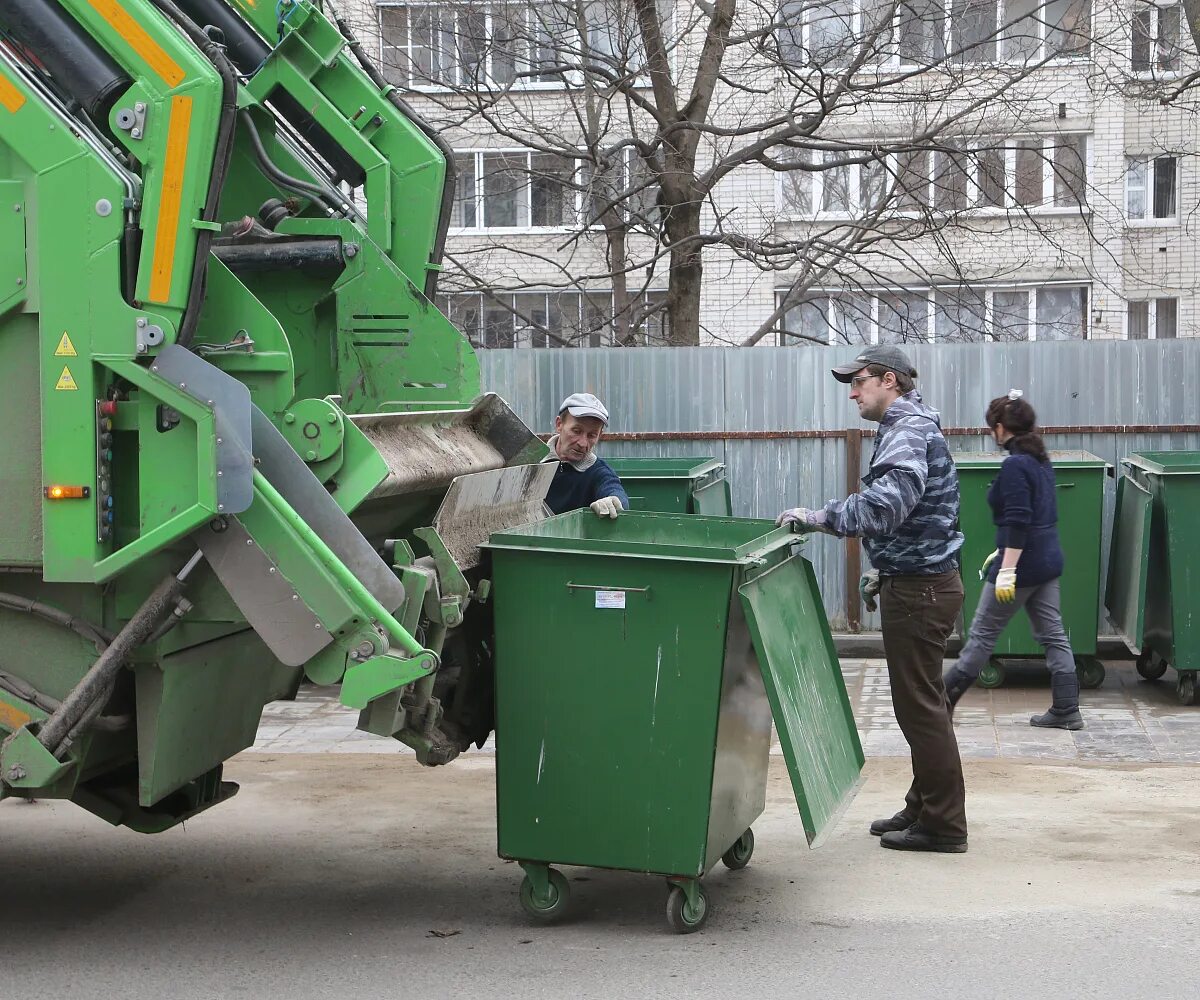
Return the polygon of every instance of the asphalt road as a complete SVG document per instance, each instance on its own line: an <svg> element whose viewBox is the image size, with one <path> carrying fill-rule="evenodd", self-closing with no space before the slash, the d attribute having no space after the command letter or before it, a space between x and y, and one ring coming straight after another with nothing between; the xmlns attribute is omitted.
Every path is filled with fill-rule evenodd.
<svg viewBox="0 0 1200 1000"><path fill-rule="evenodd" d="M430 771L403 756L257 753L235 758L226 773L244 786L239 797L176 830L151 838L112 828L69 804L0 802L0 932L3 942L0 998L218 998L811 997L816 998L1195 997L1200 979L1200 852L1200 770L1193 766L968 761L971 852L957 856L919 856L881 850L864 829L871 817L892 812L906 785L905 760L869 759L866 783L828 844L813 852L805 844L780 759L773 759L767 812L757 824L754 862L744 872L715 871L705 880L716 908L705 930L683 938L666 930L662 881L644 876L572 868L572 917L559 927L532 925L517 903L520 870L494 856L493 758L482 754Z"/></svg>

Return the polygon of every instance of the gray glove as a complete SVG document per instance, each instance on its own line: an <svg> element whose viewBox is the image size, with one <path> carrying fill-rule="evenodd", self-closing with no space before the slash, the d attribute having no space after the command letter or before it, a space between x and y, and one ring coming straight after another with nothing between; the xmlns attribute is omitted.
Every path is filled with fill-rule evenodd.
<svg viewBox="0 0 1200 1000"><path fill-rule="evenodd" d="M876 598L881 588L881 580L877 570L872 569L863 574L860 579L859 586L860 596L864 605L868 611L873 612L877 611L877 603Z"/></svg>
<svg viewBox="0 0 1200 1000"><path fill-rule="evenodd" d="M832 530L825 525L826 515L824 508L815 510L801 507L787 510L783 512L776 518L775 523L777 527L790 526L793 531L803 533L818 531L833 534Z"/></svg>

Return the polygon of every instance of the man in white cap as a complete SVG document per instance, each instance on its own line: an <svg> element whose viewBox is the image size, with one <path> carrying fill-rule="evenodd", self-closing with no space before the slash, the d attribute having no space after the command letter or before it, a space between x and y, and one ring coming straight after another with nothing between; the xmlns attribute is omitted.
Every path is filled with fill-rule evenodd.
<svg viewBox="0 0 1200 1000"><path fill-rule="evenodd" d="M555 433L548 442L552 452L545 461L559 461L559 466L546 498L546 503L555 514L588 507L600 517L615 518L629 507L629 500L619 478L609 465L597 457L593 451L608 423L609 415L603 403L591 393L573 393L563 401L555 421Z"/></svg>

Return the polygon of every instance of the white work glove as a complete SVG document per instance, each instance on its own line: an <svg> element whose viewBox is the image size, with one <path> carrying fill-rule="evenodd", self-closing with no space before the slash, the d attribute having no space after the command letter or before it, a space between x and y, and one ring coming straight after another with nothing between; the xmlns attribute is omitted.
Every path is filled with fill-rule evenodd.
<svg viewBox="0 0 1200 1000"><path fill-rule="evenodd" d="M619 498L615 496L609 496L598 500L590 504L590 508L597 516L615 519L624 509Z"/></svg>
<svg viewBox="0 0 1200 1000"><path fill-rule="evenodd" d="M833 534L834 532L825 525L826 514L824 509L793 508L782 512L775 520L776 527L790 526L793 531L802 533L818 531Z"/></svg>
<svg viewBox="0 0 1200 1000"><path fill-rule="evenodd" d="M862 574L859 584L859 592L864 605L868 611L873 612L877 610L877 603L876 598L881 588L881 582L878 570L873 569Z"/></svg>
<svg viewBox="0 0 1200 1000"><path fill-rule="evenodd" d="M979 572L979 578L981 581L986 579L989 570L991 565L999 557L999 549L992 552L985 560L981 566Z"/></svg>
<svg viewBox="0 0 1200 1000"><path fill-rule="evenodd" d="M998 572L995 588L995 595L998 602L1007 604L1015 601L1016 587L1016 567L1010 568L1001 568Z"/></svg>

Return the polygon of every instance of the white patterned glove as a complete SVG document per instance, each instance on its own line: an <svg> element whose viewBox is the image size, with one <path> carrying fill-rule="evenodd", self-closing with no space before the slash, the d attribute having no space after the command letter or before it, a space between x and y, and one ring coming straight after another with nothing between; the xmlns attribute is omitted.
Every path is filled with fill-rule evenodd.
<svg viewBox="0 0 1200 1000"><path fill-rule="evenodd" d="M1015 600L1016 590L1016 567L1003 568L998 571L997 579L995 585L995 597L999 603L1011 603Z"/></svg>
<svg viewBox="0 0 1200 1000"><path fill-rule="evenodd" d="M818 531L833 534L834 532L825 525L826 514L824 509L793 508L782 512L775 520L776 527L785 527L790 526L793 531L802 533Z"/></svg>
<svg viewBox="0 0 1200 1000"><path fill-rule="evenodd" d="M597 516L615 519L624 509L619 498L615 496L610 496L598 500L590 504L590 508Z"/></svg>
<svg viewBox="0 0 1200 1000"><path fill-rule="evenodd" d="M986 579L989 570L991 565L999 556L999 549L993 551L985 560L979 570L979 578L981 581Z"/></svg>

